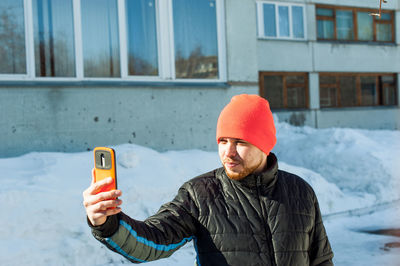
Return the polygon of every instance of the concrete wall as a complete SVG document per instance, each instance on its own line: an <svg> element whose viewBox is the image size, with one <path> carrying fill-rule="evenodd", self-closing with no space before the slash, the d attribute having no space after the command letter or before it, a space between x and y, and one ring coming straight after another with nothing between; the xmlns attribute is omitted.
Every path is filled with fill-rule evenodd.
<svg viewBox="0 0 400 266"><path fill-rule="evenodd" d="M113 145L125 143L135 143L160 150L175 149L194 149L215 150L215 127L218 116L224 105L229 102L232 95L242 93L256 93L256 91L242 87L189 87L121 87L33 87L27 88L19 87L0 88L0 157L16 156L31 151L50 151L73 152L88 150L96 146Z"/></svg>
<svg viewBox="0 0 400 266"><path fill-rule="evenodd" d="M372 72L376 73L383 72L400 72L400 50L398 45L374 45L331 43L316 43L314 46L314 71L323 72Z"/></svg>
<svg viewBox="0 0 400 266"><path fill-rule="evenodd" d="M250 82L254 82L253 86L257 86L256 82L258 81L258 72L257 63L258 59L257 48L257 36L256 5L254 0L230 0L225 1L226 35L227 67L228 81Z"/></svg>
<svg viewBox="0 0 400 266"><path fill-rule="evenodd" d="M289 123L296 126L306 126L315 127L317 126L316 115L315 111L309 110L298 110L289 112L287 111L280 110L278 111L273 111L273 114L277 115L279 121Z"/></svg>
<svg viewBox="0 0 400 266"><path fill-rule="evenodd" d="M363 108L351 108L329 109L324 109L320 111L317 111L317 127L321 128L334 127L366 128L367 129L383 129L400 130L400 113L398 108L372 108L374 107L367 108Z"/></svg>

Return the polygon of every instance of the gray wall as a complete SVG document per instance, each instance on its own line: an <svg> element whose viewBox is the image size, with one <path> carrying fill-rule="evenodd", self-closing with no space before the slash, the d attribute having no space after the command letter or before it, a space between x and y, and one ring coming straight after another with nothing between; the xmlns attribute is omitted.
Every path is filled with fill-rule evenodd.
<svg viewBox="0 0 400 266"><path fill-rule="evenodd" d="M216 150L215 135L215 127L218 116L224 105L229 102L232 95L240 93L256 93L256 90L242 87L158 87L65 87L61 86L24 88L19 86L17 87L0 88L0 136L1 141L0 150L0 157L16 156L31 151L51 151L74 152L92 149L96 146L111 145L126 143L135 143L160 150L175 149L193 149Z"/></svg>

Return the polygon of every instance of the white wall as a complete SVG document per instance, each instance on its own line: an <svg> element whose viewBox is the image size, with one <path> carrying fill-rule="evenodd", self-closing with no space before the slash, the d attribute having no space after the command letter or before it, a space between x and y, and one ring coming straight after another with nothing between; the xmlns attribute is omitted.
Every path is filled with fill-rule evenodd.
<svg viewBox="0 0 400 266"><path fill-rule="evenodd" d="M228 81L253 82L257 82L258 78L257 63L257 58L256 11L256 6L255 1L251 0L225 0L226 34L227 59L228 63Z"/></svg>
<svg viewBox="0 0 400 266"><path fill-rule="evenodd" d="M317 113L317 122L319 128L336 127L364 128L371 129L384 129L399 130L400 128L399 110L394 108L376 108L370 107L370 108L326 109Z"/></svg>
<svg viewBox="0 0 400 266"><path fill-rule="evenodd" d="M355 44L333 43L316 43L314 46L314 71L323 72L375 72L373 73L387 72L391 73L396 72L400 72L400 50L398 45L377 45Z"/></svg>

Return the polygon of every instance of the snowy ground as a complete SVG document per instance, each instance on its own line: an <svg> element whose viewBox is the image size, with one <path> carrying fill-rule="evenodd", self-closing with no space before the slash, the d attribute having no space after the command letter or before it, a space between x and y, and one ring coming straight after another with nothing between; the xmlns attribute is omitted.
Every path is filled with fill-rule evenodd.
<svg viewBox="0 0 400 266"><path fill-rule="evenodd" d="M299 128L277 123L278 143L274 150L279 160L279 168L298 174L312 185L318 196L326 227L335 254L334 265L400 265L400 248L384 248L387 243L400 241L399 237L363 233L367 230L400 228L400 131L375 131L348 129L327 129ZM2 215L0 221L0 265L119 265L127 263L125 259L109 251L93 238L86 223L82 200L82 192L90 183L90 175L93 164L92 152L70 153L30 153L20 157L0 159L0 200ZM143 219L158 210L161 204L172 199L181 184L192 177L220 166L217 153L192 150L161 153L141 146L127 144L116 147L118 167L118 184L123 193L123 211L138 219ZM195 254L190 242L171 257L148 265L193 265Z"/></svg>

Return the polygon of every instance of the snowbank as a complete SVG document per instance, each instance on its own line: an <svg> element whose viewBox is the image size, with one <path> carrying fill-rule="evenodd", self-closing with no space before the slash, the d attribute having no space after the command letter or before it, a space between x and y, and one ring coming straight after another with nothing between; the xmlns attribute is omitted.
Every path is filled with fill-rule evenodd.
<svg viewBox="0 0 400 266"><path fill-rule="evenodd" d="M92 152L70 153L31 153L15 158L0 159L1 176L0 199L3 214L0 220L0 259L2 265L93 265L124 264L125 259L107 250L92 237L85 220L85 215L82 203L82 192L90 183L90 175L93 164ZM323 214L327 214L355 208L365 207L399 198L399 170L400 131L375 131L344 129L326 129L298 128L282 123L277 123L278 143L274 151L279 159L280 168L297 174L311 184L317 194ZM116 146L118 183L123 192L123 211L138 219L143 219L157 211L161 204L172 199L183 182L195 176L220 166L217 153L196 150L159 152L133 144ZM195 255L189 243L169 259L153 263L150 265L192 265ZM347 233L349 229L334 223L328 223L327 228L333 243L339 243L343 246L338 235ZM346 250L338 245L334 249L339 262L346 261ZM363 265L359 264L344 263L343 265ZM359 242L361 237L353 239Z"/></svg>

